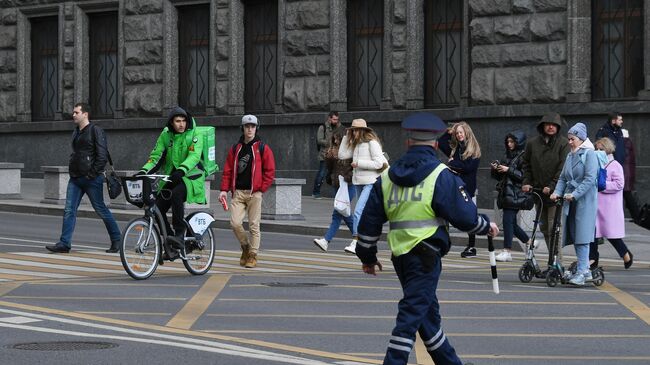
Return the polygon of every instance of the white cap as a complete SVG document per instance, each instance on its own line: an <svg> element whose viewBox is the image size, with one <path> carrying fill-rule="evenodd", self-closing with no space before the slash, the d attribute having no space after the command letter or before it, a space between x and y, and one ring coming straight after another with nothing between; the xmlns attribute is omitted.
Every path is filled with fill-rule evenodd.
<svg viewBox="0 0 650 365"><path fill-rule="evenodd" d="M256 116L252 115L248 114L250 115L244 115L242 118L242 125L251 124L258 125L258 121Z"/></svg>

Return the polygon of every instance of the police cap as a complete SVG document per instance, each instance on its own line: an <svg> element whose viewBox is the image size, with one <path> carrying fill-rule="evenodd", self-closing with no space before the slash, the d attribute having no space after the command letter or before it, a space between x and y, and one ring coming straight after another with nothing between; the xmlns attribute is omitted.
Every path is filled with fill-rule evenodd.
<svg viewBox="0 0 650 365"><path fill-rule="evenodd" d="M419 113L411 114L402 121L401 127L409 132L409 138L416 140L423 141L435 140L438 134L447 128L446 124L437 116L431 113L421 112Z"/></svg>

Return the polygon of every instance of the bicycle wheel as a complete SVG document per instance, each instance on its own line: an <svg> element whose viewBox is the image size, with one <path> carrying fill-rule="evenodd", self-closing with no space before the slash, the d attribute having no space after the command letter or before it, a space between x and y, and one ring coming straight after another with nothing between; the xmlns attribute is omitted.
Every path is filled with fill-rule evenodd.
<svg viewBox="0 0 650 365"><path fill-rule="evenodd" d="M122 238L122 246L120 252L120 256L124 269L133 279L140 280L146 279L154 273L157 267L161 252L160 237L157 227L150 227L148 219L142 218L137 218L130 221L123 233Z"/></svg>
<svg viewBox="0 0 650 365"><path fill-rule="evenodd" d="M187 259L182 261L185 267L192 275L202 275L208 272L210 269L214 259L215 249L215 245L214 236L211 228L208 228L203 234L200 241L192 241L186 242L186 255Z"/></svg>

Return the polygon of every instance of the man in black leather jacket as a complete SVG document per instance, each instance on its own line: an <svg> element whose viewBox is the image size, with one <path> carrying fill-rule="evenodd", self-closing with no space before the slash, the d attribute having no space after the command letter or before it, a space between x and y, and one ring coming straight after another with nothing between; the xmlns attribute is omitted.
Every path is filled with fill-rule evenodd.
<svg viewBox="0 0 650 365"><path fill-rule="evenodd" d="M47 250L56 253L66 253L70 251L72 237L76 222L77 211L83 195L87 194L95 211L102 219L108 231L111 241L111 246L106 252L113 253L118 252L121 239L121 234L118 226L112 214L105 204L103 197L104 170L108 159L108 153L105 133L100 127L92 125L89 120L89 106L84 103L77 103L74 108L72 114L76 127L73 133L72 144L73 152L70 157L69 166L70 179L67 186L66 201L63 218L62 233L58 243L46 246Z"/></svg>

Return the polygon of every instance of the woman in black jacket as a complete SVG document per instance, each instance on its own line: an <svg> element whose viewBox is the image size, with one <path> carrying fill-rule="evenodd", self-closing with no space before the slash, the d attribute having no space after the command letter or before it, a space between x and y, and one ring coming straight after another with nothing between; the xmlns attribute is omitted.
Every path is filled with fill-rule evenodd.
<svg viewBox="0 0 650 365"><path fill-rule="evenodd" d="M522 192L523 170L523 160L522 156L526 142L526 135L521 131L516 131L506 135L505 142L506 152L504 161L495 161L491 163L491 173L492 177L498 180L497 188L498 192L497 205L503 212L504 250L496 256L496 261L508 262L513 260L510 251L512 247L513 235L517 237L522 243L528 243L529 238L525 231L517 225L517 214L520 209L531 209L533 203L531 194Z"/></svg>

